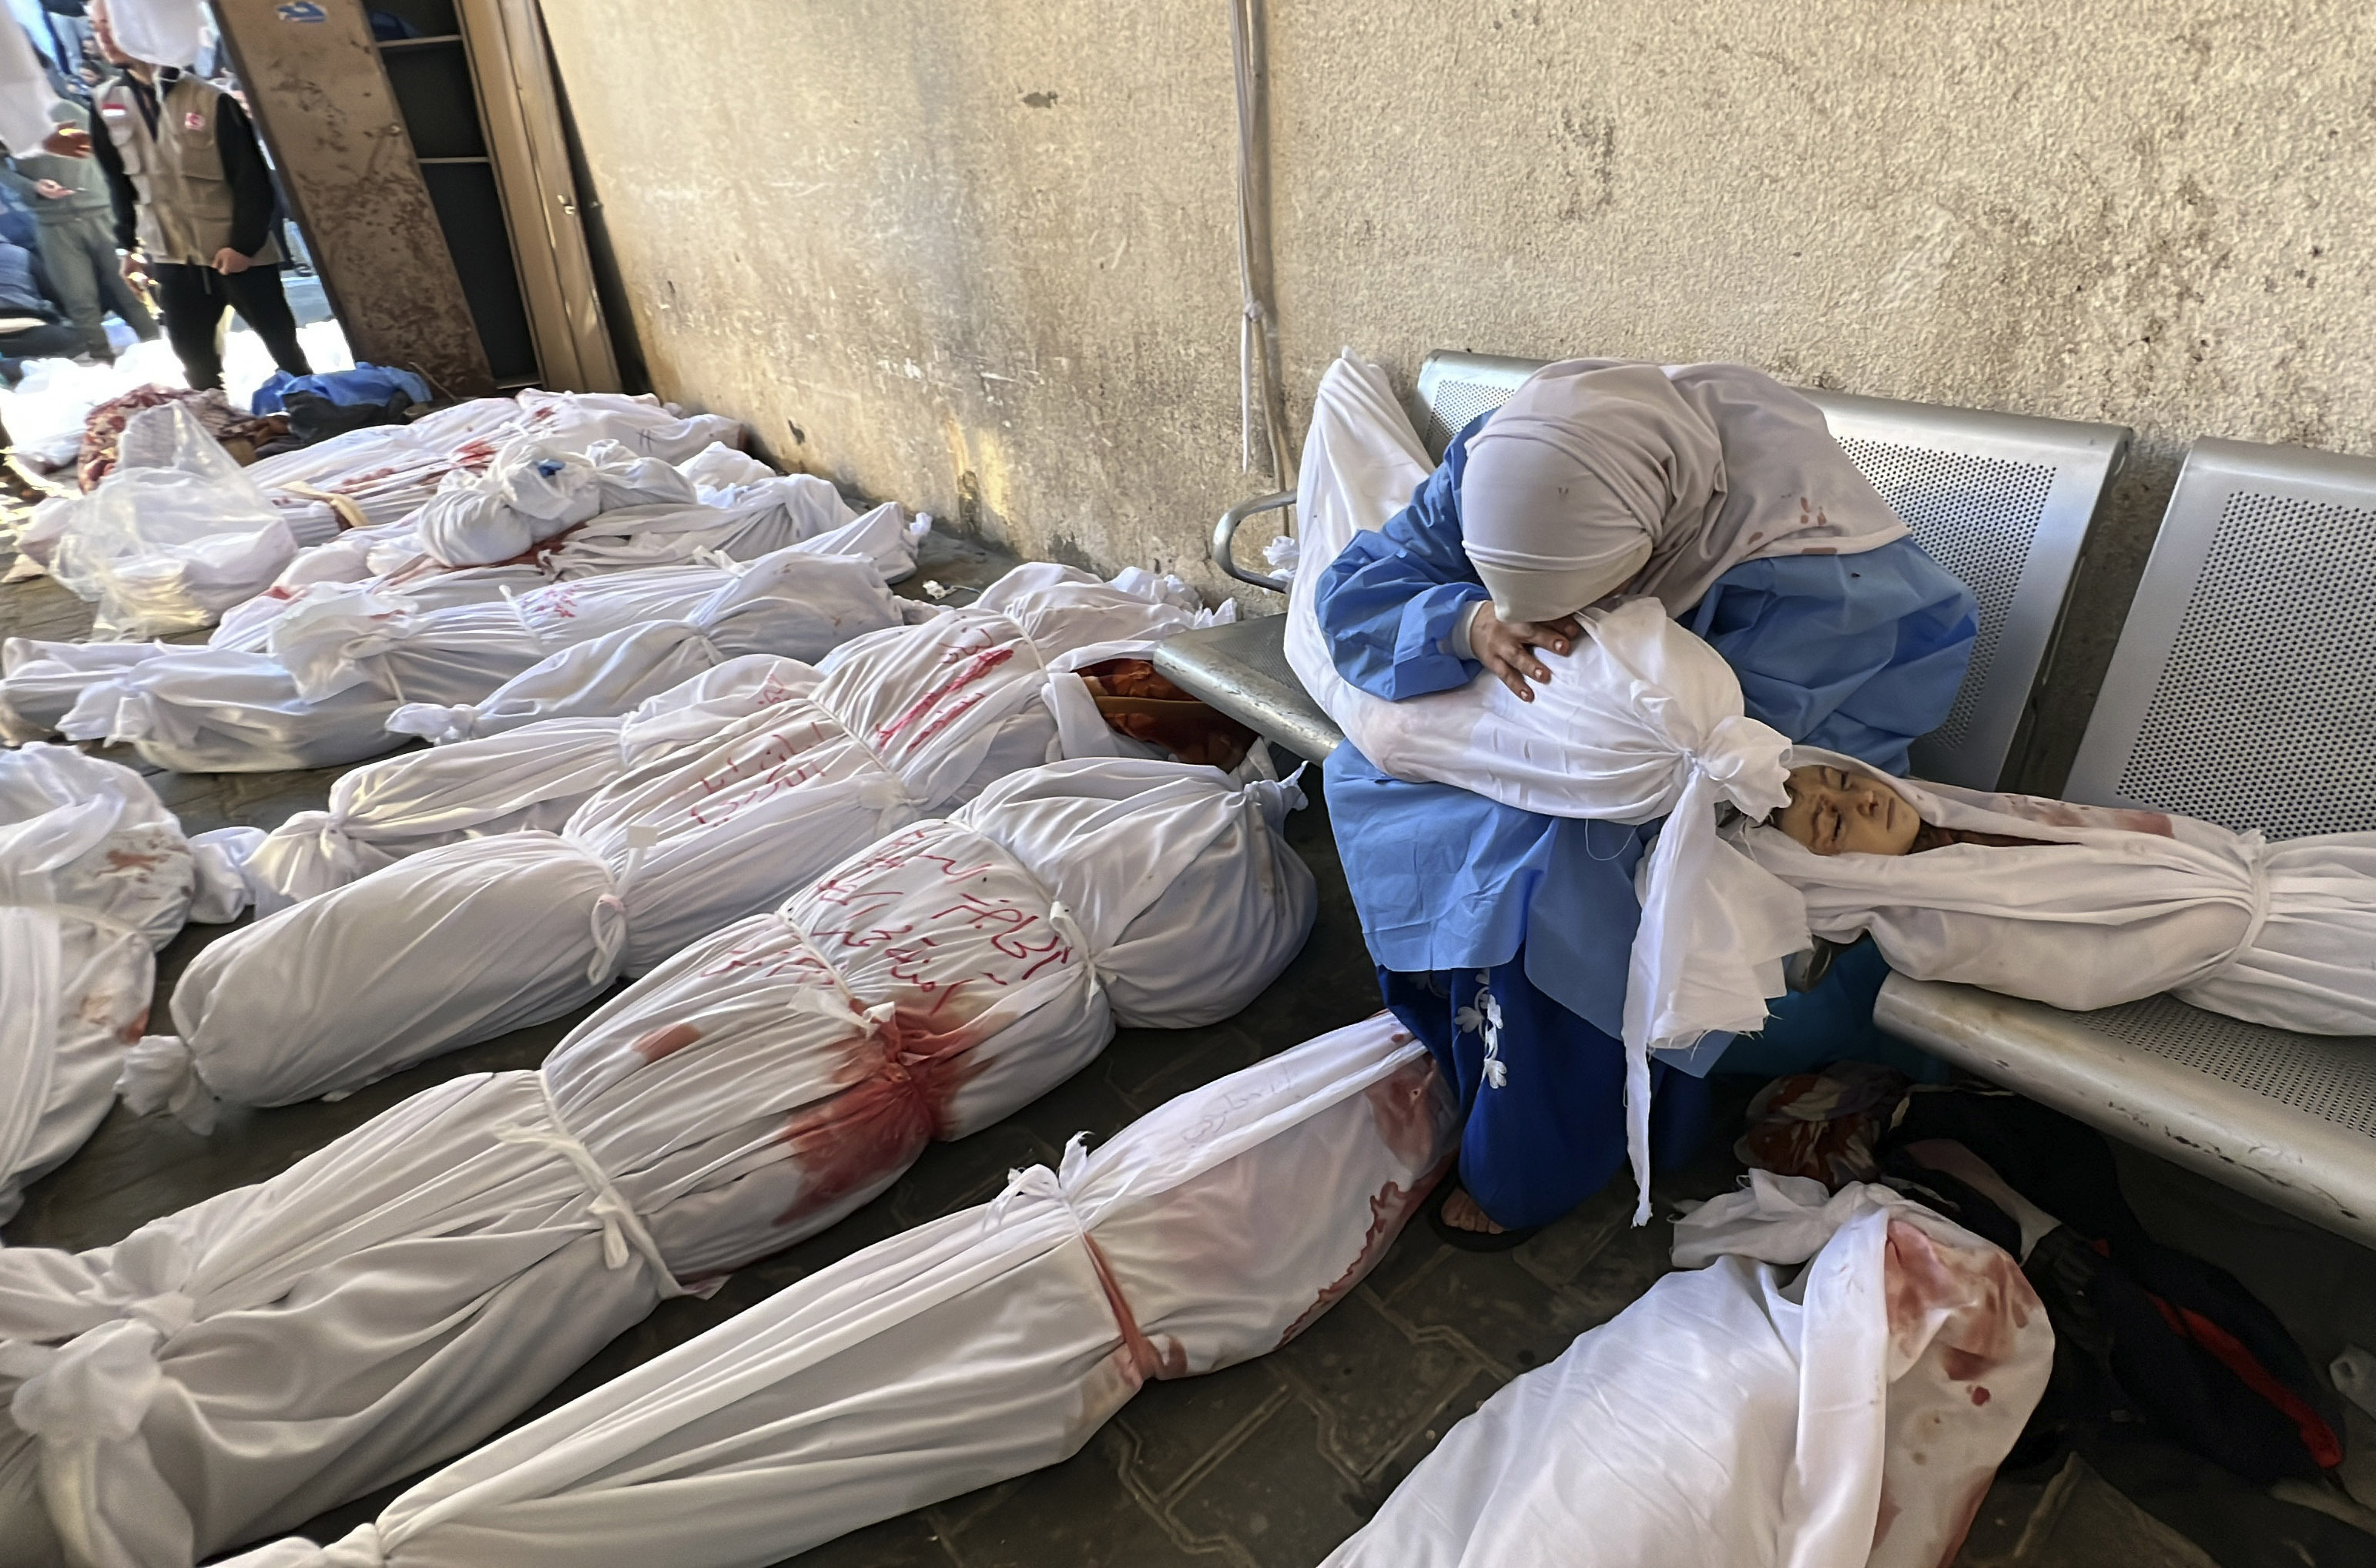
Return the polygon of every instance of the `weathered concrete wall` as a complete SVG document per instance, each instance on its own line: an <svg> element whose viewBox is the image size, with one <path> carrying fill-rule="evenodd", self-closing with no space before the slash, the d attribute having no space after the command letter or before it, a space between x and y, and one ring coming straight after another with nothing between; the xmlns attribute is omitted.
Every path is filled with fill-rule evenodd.
<svg viewBox="0 0 2376 1568"><path fill-rule="evenodd" d="M2067 655L2079 694L2102 662L2184 442L2199 433L2376 451L2376 20L2340 0L2233 6L2166 0L1804 0L1648 6L1598 1L1323 6L1277 2L1270 22L1278 298L1291 409L1341 342L1410 372L1430 347L1738 360L1857 392L2133 424L2142 446L2100 541ZM776 456L967 521L1031 554L1199 569L1204 533L1220 506L1265 486L1239 473L1232 106L1226 9L1219 0L998 0L956 7L914 1L707 0L659 8L612 0L547 0L547 12L659 389L750 422Z"/></svg>

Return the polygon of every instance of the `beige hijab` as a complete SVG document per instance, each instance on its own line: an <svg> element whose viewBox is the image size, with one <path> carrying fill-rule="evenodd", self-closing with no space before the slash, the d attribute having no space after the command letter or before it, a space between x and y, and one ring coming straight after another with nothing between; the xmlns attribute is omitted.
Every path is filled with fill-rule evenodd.
<svg viewBox="0 0 2376 1568"><path fill-rule="evenodd" d="M1600 359L1552 363L1535 374L1470 441L1460 498L1467 552L1504 621L1543 621L1579 611L1614 594L1656 595L1673 615L1688 611L1725 572L1743 561L1774 555L1863 552L1908 532L1832 438L1820 409L1769 376L1741 365L1712 364L1667 368Z"/></svg>

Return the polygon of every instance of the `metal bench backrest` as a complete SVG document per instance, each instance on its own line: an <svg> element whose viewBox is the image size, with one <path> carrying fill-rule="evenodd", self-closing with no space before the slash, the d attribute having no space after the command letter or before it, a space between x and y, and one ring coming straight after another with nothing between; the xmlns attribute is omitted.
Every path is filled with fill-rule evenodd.
<svg viewBox="0 0 2376 1568"><path fill-rule="evenodd" d="M1932 557L1973 589L1979 604L1980 628L1969 671L1943 724L1914 747L1912 770L1919 776L1979 789L1998 788L2027 742L2026 729L2060 628L2084 545L2102 493L2125 454L2129 433L2124 427L2032 418L1803 389L1824 410L1835 439ZM1499 407L1542 362L1438 351L1421 364L1414 418L1433 456L1475 416Z"/></svg>
<svg viewBox="0 0 2376 1568"><path fill-rule="evenodd" d="M2376 828L2376 459L2206 439L2189 451L2094 710L2065 793L2092 803L2176 811L2276 837ZM1875 1013L1881 1026L2109 1131L2373 1247L2376 1241L2376 1038L2302 1036L2198 1010L2168 995L2082 1015L1892 978Z"/></svg>
<svg viewBox="0 0 2376 1568"><path fill-rule="evenodd" d="M2275 837L2376 829L2376 459L2208 438L2190 449L2090 719L2067 790L2073 800L2176 811L2236 828L2261 827Z"/></svg>

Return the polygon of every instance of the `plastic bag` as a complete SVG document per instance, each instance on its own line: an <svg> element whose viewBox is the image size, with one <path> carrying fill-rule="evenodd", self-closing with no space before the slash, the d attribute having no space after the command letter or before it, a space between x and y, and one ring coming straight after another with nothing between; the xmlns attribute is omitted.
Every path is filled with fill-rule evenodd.
<svg viewBox="0 0 2376 1568"><path fill-rule="evenodd" d="M184 404L174 403L137 414L125 429L120 463L92 493L74 504L54 545L50 569L63 586L97 604L95 633L107 639L158 636L211 625L222 610L249 599L271 581L296 553L299 542L281 516Z"/></svg>

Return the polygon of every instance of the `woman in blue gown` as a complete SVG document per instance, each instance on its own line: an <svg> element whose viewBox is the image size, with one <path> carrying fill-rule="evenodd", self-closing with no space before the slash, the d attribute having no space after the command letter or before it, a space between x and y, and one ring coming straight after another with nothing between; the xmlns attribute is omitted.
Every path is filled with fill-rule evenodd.
<svg viewBox="0 0 2376 1568"><path fill-rule="evenodd" d="M1467 1118L1459 1184L1444 1212L1457 1231L1522 1233L1559 1217L1607 1182L1625 1164L1621 1025L1628 956L1639 914L1633 874L1657 828L1534 815L1453 787L1391 779L1348 742L1324 767L1332 824L1387 1004L1427 1045L1459 1091ZM1791 737L1904 773L1910 742L1942 723L1966 672L1978 626L1973 595L1905 536L1872 548L1750 558L1723 567L1690 604L1669 602L1680 622L1721 652L1740 678L1747 713ZM1322 576L1315 608L1336 667L1348 681L1380 698L1400 700L1464 684L1483 670L1466 632L1490 595L1464 538L1463 502L1471 448L1491 413L1460 432L1436 470L1383 530L1359 533ZM1707 1102L1703 1080L1665 1063L1654 1063L1653 1163L1681 1158L1704 1131ZM1804 999L1834 1024L1866 1011L1885 970L1859 962L1822 989L1859 992ZM1574 629L1538 608L1537 646L1554 646ZM1532 660L1521 647L1496 671L1519 685ZM1692 1063L1703 1073L1715 1040Z"/></svg>

